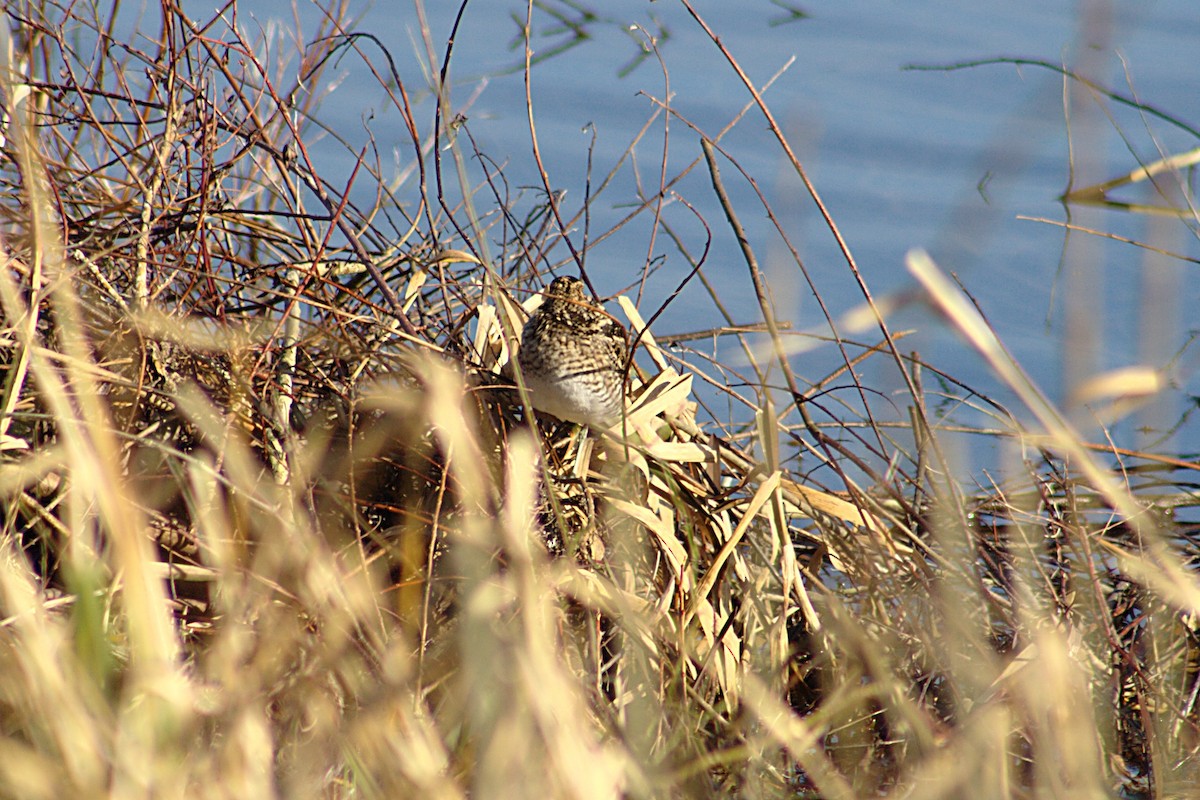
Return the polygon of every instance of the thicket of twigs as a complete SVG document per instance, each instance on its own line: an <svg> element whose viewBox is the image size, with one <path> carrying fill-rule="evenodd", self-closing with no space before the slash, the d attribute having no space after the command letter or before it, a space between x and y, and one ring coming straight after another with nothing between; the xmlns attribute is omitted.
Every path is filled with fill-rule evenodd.
<svg viewBox="0 0 1200 800"><path fill-rule="evenodd" d="M662 347L628 299L608 305L638 336L632 398L621 430L590 440L529 417L506 368L528 302L554 271L575 272L581 209L509 197L499 159L478 159L448 90L431 114L417 114L375 42L347 36L337 8L291 59L234 25L236 6L197 21L166 5L135 36L75 5L7 4L2 69L3 365L0 458L0 795L23 798L109 796L250 797L863 797L892 792L925 798L1168 796L1187 792L1198 776L1194 532L1171 517L1193 501L1189 463L1090 447L1044 401L937 267L918 254L909 263L934 308L962 331L1025 402L1038 428L1024 431L1002 409L984 409L1027 458L1023 480L976 486L947 468L939 431L957 424L945 395L978 407L980 398L938 374L936 403L923 390L930 368L901 353L879 316L874 344L838 339L847 364L831 381L855 384L864 359L893 359L908 378L909 432L874 424L868 391L837 420L788 366L788 328L773 316L748 242L745 262L764 302L759 330L727 330L754 368L749 378L706 363L702 353ZM321 117L312 89L336 56L372 62L410 133L412 170L389 185L369 143L345 143L358 156L353 176L327 173L304 146ZM728 217L708 222L715 236L735 236L739 210L724 198L720 148L707 141L704 162ZM704 396L731 396L752 414L727 420L697 405ZM349 184L378 186L369 205L350 201ZM822 485L796 471L798 449L822 477ZM778 128L749 86L750 114ZM420 91L438 93L440 61Z"/></svg>

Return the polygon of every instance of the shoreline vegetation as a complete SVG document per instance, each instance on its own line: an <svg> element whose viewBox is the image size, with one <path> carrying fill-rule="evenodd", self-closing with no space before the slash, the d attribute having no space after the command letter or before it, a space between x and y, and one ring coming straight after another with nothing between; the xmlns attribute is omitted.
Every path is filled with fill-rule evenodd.
<svg viewBox="0 0 1200 800"><path fill-rule="evenodd" d="M660 342L654 324L663 306L635 305L631 290L605 304L635 342L626 415L606 433L530 418L513 356L530 303L555 274L579 274L580 254L606 234L589 230L588 202L566 207L547 173L532 192L510 187L502 154L480 153L447 83L454 36L431 33L416 3L428 57L425 85L405 85L385 48L331 2L319 31L246 35L233 1L206 19L155 6L133 31L80 5L9 3L0 19L0 301L4 317L0 406L0 797L857 798L1185 797L1200 779L1200 615L1194 455L1139 452L1084 438L1024 374L963 290L923 252L906 263L931 322L955 329L1024 406L1013 414L909 351L887 324L893 298L873 299L863 279L864 311L826 321L845 366L813 386L798 379L788 359L802 337L777 311L726 184L741 168L716 135L703 135L694 168L706 172L724 218L703 220L708 237L736 237L763 317ZM305 145L321 134L321 79L339 58L371 64L409 138L409 169L389 181L375 141L343 143L356 158L351 175L327 171ZM734 69L747 86L729 116L765 124L824 212L766 99L687 0L680 3L714 40L712 69ZM1086 387L1103 420L1170 389L1154 370L1126 370ZM944 441L965 432L1003 440L1007 477L956 475ZM903 379L902 422L891 421L859 376L870 359L889 360ZM1173 175L1196 160L1185 152L1067 198L1102 202L1116 185ZM683 282L705 285L705 241L685 241L664 222L661 232L691 268ZM631 213L656 219L676 180L663 180ZM720 337L745 356L737 370L700 348ZM830 400L848 386L861 406Z"/></svg>

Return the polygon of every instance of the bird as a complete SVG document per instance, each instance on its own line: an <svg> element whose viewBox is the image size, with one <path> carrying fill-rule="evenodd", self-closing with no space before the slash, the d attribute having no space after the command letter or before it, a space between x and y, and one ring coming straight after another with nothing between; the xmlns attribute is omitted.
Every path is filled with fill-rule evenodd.
<svg viewBox="0 0 1200 800"><path fill-rule="evenodd" d="M628 336L625 328L585 295L583 282L577 277L558 276L544 290L544 299L523 327L517 360L534 408L562 420L594 428L607 428L619 421L624 407L626 364L628 353Z"/></svg>

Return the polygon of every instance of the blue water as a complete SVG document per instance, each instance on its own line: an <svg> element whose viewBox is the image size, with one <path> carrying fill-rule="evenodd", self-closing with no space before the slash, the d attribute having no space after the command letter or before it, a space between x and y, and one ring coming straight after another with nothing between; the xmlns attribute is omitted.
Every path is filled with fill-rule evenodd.
<svg viewBox="0 0 1200 800"><path fill-rule="evenodd" d="M1033 0L800 3L808 17L781 24L783 9L764 0L696 3L704 17L759 85L794 56L796 60L765 96L844 236L877 299L914 288L903 262L909 248L924 247L970 291L1009 349L1050 396L1064 404L1073 385L1098 371L1141 363L1166 368L1177 386L1155 410L1119 423L1114 429L1126 447L1152 442L1183 413L1189 393L1200 394L1195 355L1185 349L1197 298L1196 264L1152 257L1126 244L1063 233L1063 228L1019 219L1018 215L1073 222L1200 257L1196 219L1160 221L1122 211L1065 208L1056 199L1069 185L1069 143L1061 75L1039 67L1002 64L945 72L905 70L906 65L940 65L1009 55L1083 67L1093 79L1198 125L1200 8L1194 1L1050 4ZM533 69L533 102L543 157L554 188L567 190L566 207L576 208L583 196L588 146L595 134L594 182L606 174L656 107L646 96L665 97L664 77L654 57L619 78L645 39L631 24L658 36L676 111L708 133L719 131L749 99L733 71L682 6L670 0L596 0L587 42ZM521 75L496 76L521 61L512 14L524 15L522 4L505 0L477 0L469 5L454 47L452 100L483 150L502 163L511 186L536 186ZM758 183L835 316L843 315L863 300L831 235L755 110L722 143ZM1084 183L1128 172L1142 159L1200 146L1190 135L1105 100L1091 100L1074 87L1071 118ZM687 272L687 265L661 231L650 249L653 216L647 212L587 253L588 274L601 293L617 292L637 282L648 258L666 256L640 301L649 314ZM371 130L397 173L409 164L411 148L395 113L360 62L348 56L331 73L342 81L325 102L323 119L357 147ZM774 290L778 315L803 331L823 325L816 303L753 193L731 164L722 163L726 184ZM714 236L705 269L739 323L761 319L742 259L701 164L675 191L702 215ZM916 330L902 345L1024 414L975 354L925 306L911 302L888 320L894 329ZM358 30L370 30L390 48L426 131L434 111L419 64L424 53L411 5L382 4L363 10ZM644 138L611 187L593 208L592 235L605 231L628 213L640 183L649 192L656 186L664 139L661 119ZM660 336L718 326L721 319L697 283L654 324ZM668 177L701 155L697 136L678 119L670 120ZM681 202L672 201L663 214L695 255L704 250L705 230ZM839 365L840 355L826 344L793 360L800 377L815 381ZM440 59L458 3L427 3L433 45ZM350 170L353 158L339 144L313 141L327 179ZM884 358L863 367L863 377L886 395L899 387ZM1190 423L1158 445L1167 449L1200 451L1200 435ZM564 37L543 35L553 22L535 12L536 50L546 52ZM262 21L277 13L266 1L241 5ZM1148 193L1134 187L1123 195L1144 202ZM742 356L732 345L720 353L734 363ZM300 20L311 27L313 9L301 7ZM1101 436L1077 408L1088 436ZM1065 321L1072 308L1080 321L1070 330ZM548 6L573 16L570 7L548 0ZM879 334L868 331L853 338L874 342Z"/></svg>

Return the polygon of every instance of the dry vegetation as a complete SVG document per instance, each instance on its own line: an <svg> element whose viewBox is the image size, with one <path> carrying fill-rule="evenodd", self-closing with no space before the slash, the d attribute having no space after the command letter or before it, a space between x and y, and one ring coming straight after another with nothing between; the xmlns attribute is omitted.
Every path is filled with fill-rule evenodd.
<svg viewBox="0 0 1200 800"><path fill-rule="evenodd" d="M960 329L1029 408L1029 430L941 374L935 399L921 387L931 368L901 353L879 315L872 346L838 337L846 368L817 386L800 385L785 357L792 334L773 315L749 243L744 251L765 315L758 332L728 328L756 373L745 378L680 348L663 348L629 300L610 305L641 336L625 433L589 441L530 419L505 370L527 299L559 268L573 273L584 209L511 198L499 162L478 158L446 92L435 114L416 114L376 42L344 34L337 8L303 46L245 36L231 5L212 19L191 20L167 5L134 35L74 5L8 3L3 21L0 298L3 304L0 490L0 797L866 797L886 792L924 798L1171 796L1194 791L1198 770L1195 532L1171 516L1192 501L1193 463L1094 447L1080 440L1005 354L976 312L922 255L909 263L931 306ZM347 143L355 173L327 172L304 147L320 120L313 89L335 56L373 63L410 135L412 170L389 185L371 143ZM943 394L985 411L1025 457L1004 485L971 486L947 467L941 431L958 425ZM907 377L908 433L874 423L872 394L834 420L820 401L827 384L855 384L864 359L893 359ZM696 405L703 397L728 396L753 414L730 420ZM709 140L699 163L724 199L719 143ZM726 199L727 220L708 220L714 236L734 236L738 210ZM639 213L654 214L663 195L645 197ZM756 121L769 111L748 89ZM443 65L427 64L432 88Z"/></svg>

